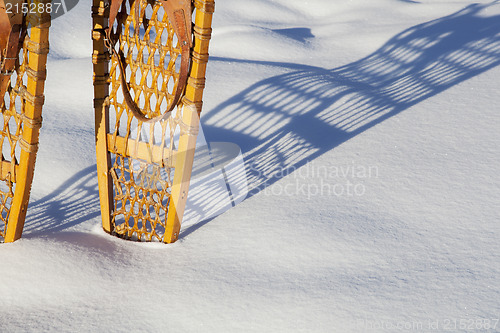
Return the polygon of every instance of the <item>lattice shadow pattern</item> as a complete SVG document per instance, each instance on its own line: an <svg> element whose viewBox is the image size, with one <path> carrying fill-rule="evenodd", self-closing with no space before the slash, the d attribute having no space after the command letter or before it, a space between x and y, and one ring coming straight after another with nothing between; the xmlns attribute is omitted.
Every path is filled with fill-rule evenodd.
<svg viewBox="0 0 500 333"><path fill-rule="evenodd" d="M500 16L488 16L484 14L490 6L499 6L495 3L483 5L473 5L445 17L414 26L396 35L375 52L364 58L341 67L331 69L295 64L249 61L232 59L237 62L289 68L289 73L271 77L256 83L218 106L202 117L205 133L210 141L232 141L240 145L245 152L248 180L253 195L306 163L387 119L449 88L500 64ZM255 121L241 122L251 114Z"/></svg>

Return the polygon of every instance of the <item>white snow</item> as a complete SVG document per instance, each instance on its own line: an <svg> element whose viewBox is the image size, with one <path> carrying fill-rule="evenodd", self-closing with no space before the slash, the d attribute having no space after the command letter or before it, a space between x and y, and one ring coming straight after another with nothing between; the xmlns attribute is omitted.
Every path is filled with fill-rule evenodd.
<svg viewBox="0 0 500 333"><path fill-rule="evenodd" d="M217 2L201 125L207 142L231 142L240 147L246 168L246 178L238 177L236 185L250 192L245 200L216 217L202 219L216 211L214 204L229 208L227 196L216 203L199 182L190 195L191 203L179 241L172 245L136 243L106 235L101 228L95 169L90 6L86 0L52 23L43 125L29 211L22 240L0 246L0 332L130 332L328 332L471 331L500 332L500 178L500 3L494 1L444 0L233 0Z"/></svg>

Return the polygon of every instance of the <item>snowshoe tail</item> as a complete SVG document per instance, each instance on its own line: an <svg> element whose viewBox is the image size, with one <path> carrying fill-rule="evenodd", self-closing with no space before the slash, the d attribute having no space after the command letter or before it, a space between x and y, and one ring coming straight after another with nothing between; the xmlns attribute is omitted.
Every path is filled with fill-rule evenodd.
<svg viewBox="0 0 500 333"><path fill-rule="evenodd" d="M175 242L178 238L188 192L201 111L212 19L214 0L92 0L93 32L94 96L98 180L103 229L107 232L123 238L145 241Z"/></svg>
<svg viewBox="0 0 500 333"><path fill-rule="evenodd" d="M2 98L0 104L2 115L0 129L2 156L0 163L0 241L13 242L21 237L28 206L38 146L39 131L42 121L42 107L44 100L44 89L46 73L46 63L48 51L48 35L50 23L50 14L46 11L28 11L24 13L23 8L35 4L35 8L45 8L50 0L13 0L0 2L0 45L1 55L0 94Z"/></svg>

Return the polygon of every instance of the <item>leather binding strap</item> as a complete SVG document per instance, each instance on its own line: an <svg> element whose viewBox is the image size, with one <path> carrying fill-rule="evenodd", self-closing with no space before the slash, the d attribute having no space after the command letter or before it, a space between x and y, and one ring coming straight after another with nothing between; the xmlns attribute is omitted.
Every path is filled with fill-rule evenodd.
<svg viewBox="0 0 500 333"><path fill-rule="evenodd" d="M130 94L130 89L126 79L126 69L125 57L121 49L117 50L114 48L117 41L112 33L113 25L119 11L122 6L123 0L111 0L110 4L109 23L108 28L104 30L110 52L114 54L118 61L121 86L125 103L135 117L144 122L154 122L167 119L172 111L180 101L188 78L190 63L190 52L192 44L191 32L192 28L192 9L191 0L159 0L168 16L176 34L181 48L181 62L177 86L172 100L163 114L153 118L149 118L143 113ZM138 37L140 9L140 0L135 0L135 9L136 25L135 23L136 34Z"/></svg>
<svg viewBox="0 0 500 333"><path fill-rule="evenodd" d="M23 37L24 32L22 28L24 16L21 10L16 13L15 11L22 8L22 4L25 0L14 0L8 1L0 0L0 49L1 53L0 76L0 98L4 98L6 92L9 84L11 76L14 72L20 44L24 38ZM10 7L6 5L10 3Z"/></svg>

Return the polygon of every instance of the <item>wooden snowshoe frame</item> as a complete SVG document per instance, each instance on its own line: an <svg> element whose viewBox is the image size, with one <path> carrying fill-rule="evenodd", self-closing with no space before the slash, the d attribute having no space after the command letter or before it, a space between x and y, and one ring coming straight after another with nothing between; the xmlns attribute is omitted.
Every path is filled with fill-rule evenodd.
<svg viewBox="0 0 500 333"><path fill-rule="evenodd" d="M144 241L156 240L168 243L175 242L178 238L187 197L201 110L211 28L212 16L215 4L213 0L167 0L191 9L189 27L192 32L189 37L189 65L186 83L182 83L182 69L186 42L182 46L177 34L179 30L174 26L180 17L169 17L163 0L122 0L113 27L109 27L109 17L115 0L92 0L93 34L94 94L97 167L103 229L107 232L123 238ZM143 116L138 117L131 104L136 104ZM134 102L127 101L127 91ZM125 80L127 87L122 86Z"/></svg>
<svg viewBox="0 0 500 333"><path fill-rule="evenodd" d="M44 10L20 14L13 19L16 6L21 9L24 2L31 8L46 8L50 0L0 1L0 44L2 44L0 88L1 99L0 138L2 153L0 164L0 242L13 242L21 237L28 205L33 177L38 143L39 131L42 121L42 107L44 100L44 89L46 73L46 61L49 48L48 43L48 37L50 22L50 14ZM6 20L7 16L11 23L10 27Z"/></svg>

